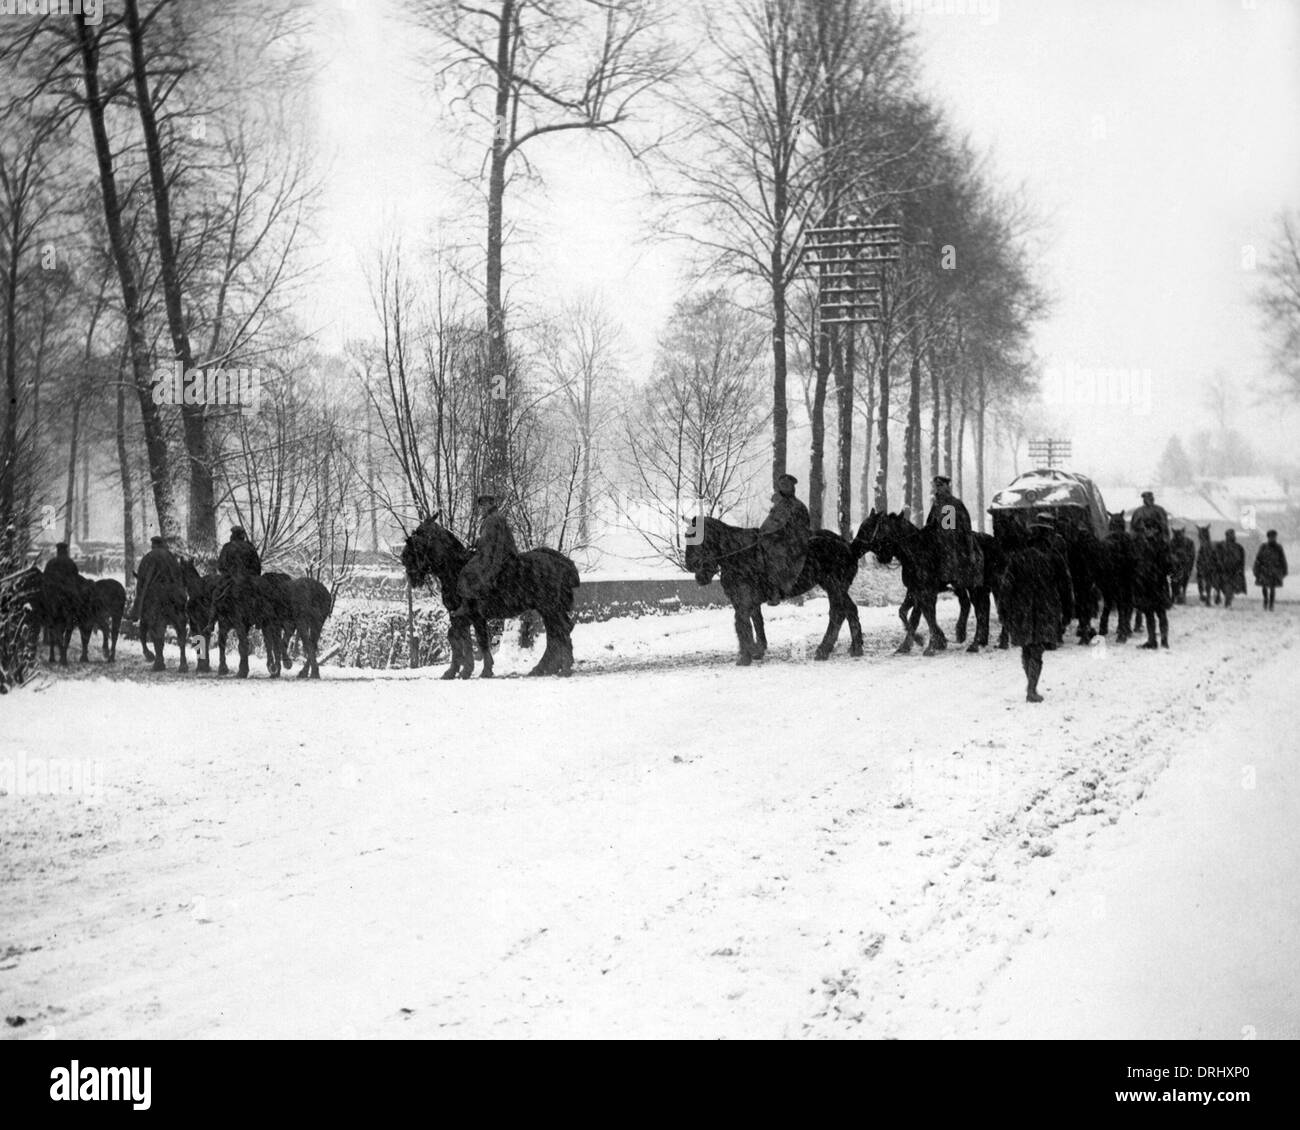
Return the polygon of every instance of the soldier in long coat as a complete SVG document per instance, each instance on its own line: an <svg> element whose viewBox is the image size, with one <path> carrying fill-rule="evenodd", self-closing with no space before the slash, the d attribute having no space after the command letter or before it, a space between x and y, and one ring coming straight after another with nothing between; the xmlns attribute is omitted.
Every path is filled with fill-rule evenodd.
<svg viewBox="0 0 1300 1130"><path fill-rule="evenodd" d="M1245 549L1236 539L1235 530L1230 528L1225 531L1225 538L1220 548L1225 590L1232 594L1246 594L1248 590L1245 579Z"/></svg>
<svg viewBox="0 0 1300 1130"><path fill-rule="evenodd" d="M1263 591L1264 609L1274 610L1276 588L1282 586L1288 570L1284 549L1278 541L1277 530L1269 530L1266 535L1267 541L1259 546L1253 566L1254 581Z"/></svg>
<svg viewBox="0 0 1300 1130"><path fill-rule="evenodd" d="M759 535L765 558L769 587L767 597L770 604L778 604L782 598L791 595L802 572L811 535L810 516L805 506L795 495L797 480L793 475L783 474L778 479L769 514L761 525Z"/></svg>
<svg viewBox="0 0 1300 1130"><path fill-rule="evenodd" d="M1056 527L1050 518L1040 517L1030 526L1027 542L1011 551L1003 577L1002 600L1011 642L1022 649L1022 665L1027 679L1026 702L1042 702L1038 689L1045 650L1057 644L1063 624L1072 617L1072 583L1066 559L1052 546Z"/></svg>
<svg viewBox="0 0 1300 1130"><path fill-rule="evenodd" d="M172 580L180 576L180 568L179 563L168 547L164 537L156 535L151 538L151 548L141 559L135 573L137 581L132 609L125 619L132 621L139 621L143 600L150 585L157 579Z"/></svg>
<svg viewBox="0 0 1300 1130"><path fill-rule="evenodd" d="M1148 535L1155 539L1158 550L1158 565L1166 576L1172 571L1171 566L1170 540L1171 536L1168 514L1163 508L1155 504L1153 491L1142 492L1143 505L1133 511L1130 521L1131 530L1135 536Z"/></svg>
<svg viewBox="0 0 1300 1130"><path fill-rule="evenodd" d="M458 579L457 590L460 602L452 615L468 614L468 602L485 596L498 582L504 568L518 557L518 551L507 521L497 507L497 499L494 493L485 490L479 493L476 501L480 511L480 531L475 553L462 569Z"/></svg>
<svg viewBox="0 0 1300 1130"><path fill-rule="evenodd" d="M938 533L940 546L942 575L946 582L962 587L970 587L979 583L982 578L970 576L974 568L971 550L973 540L971 518L963 502L951 492L951 479L946 476L936 476L933 482L934 498L926 519L925 527Z"/></svg>

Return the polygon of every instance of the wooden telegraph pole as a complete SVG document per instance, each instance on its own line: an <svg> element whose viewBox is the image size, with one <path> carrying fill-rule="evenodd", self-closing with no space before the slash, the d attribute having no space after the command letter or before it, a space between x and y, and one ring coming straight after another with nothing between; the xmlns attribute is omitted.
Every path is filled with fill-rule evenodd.
<svg viewBox="0 0 1300 1130"><path fill-rule="evenodd" d="M1051 469L1063 464L1071 458L1072 444L1070 440L1057 438L1032 439L1028 443L1029 457L1040 467Z"/></svg>

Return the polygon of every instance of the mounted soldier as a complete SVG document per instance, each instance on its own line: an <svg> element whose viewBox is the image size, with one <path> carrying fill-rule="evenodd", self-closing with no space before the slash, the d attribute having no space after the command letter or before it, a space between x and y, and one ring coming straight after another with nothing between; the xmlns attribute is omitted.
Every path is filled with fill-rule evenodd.
<svg viewBox="0 0 1300 1130"><path fill-rule="evenodd" d="M767 601L775 606L792 593L803 570L811 534L811 523L808 510L795 494L797 479L788 473L778 477L777 490L772 496L772 506L759 531L759 543L763 552L768 583Z"/></svg>
<svg viewBox="0 0 1300 1130"><path fill-rule="evenodd" d="M941 574L944 581L956 587L969 588L978 586L982 578L982 561L975 561L973 532L970 515L963 502L951 492L951 479L940 474L933 479L934 498L926 519L925 528L934 532L938 538L941 556Z"/></svg>
<svg viewBox="0 0 1300 1130"><path fill-rule="evenodd" d="M1134 511L1130 520L1131 531L1135 534L1149 533L1159 537L1163 543L1167 544L1171 537L1168 514L1163 508L1155 504L1153 491L1146 491L1141 494L1143 505Z"/></svg>
<svg viewBox="0 0 1300 1130"><path fill-rule="evenodd" d="M518 560L518 551L511 531L505 517L498 508L495 491L484 489L477 495L476 504L479 511L480 529L475 553L461 570L457 584L457 592L461 602L451 612L452 616L468 615L470 602L484 597L501 581L504 571Z"/></svg>
<svg viewBox="0 0 1300 1130"><path fill-rule="evenodd" d="M56 555L46 565L43 571L43 575L47 583L75 593L79 576L79 570L74 560L70 555L68 542L61 542L56 545Z"/></svg>
<svg viewBox="0 0 1300 1130"><path fill-rule="evenodd" d="M230 540L223 546L218 556L217 567L219 573L232 578L239 576L261 576L262 566L258 552L248 539L245 530L238 525L231 528Z"/></svg>

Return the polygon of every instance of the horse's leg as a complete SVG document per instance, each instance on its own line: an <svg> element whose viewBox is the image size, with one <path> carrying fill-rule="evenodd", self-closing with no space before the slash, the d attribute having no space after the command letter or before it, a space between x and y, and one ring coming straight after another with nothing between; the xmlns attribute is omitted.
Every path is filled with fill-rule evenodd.
<svg viewBox="0 0 1300 1130"><path fill-rule="evenodd" d="M218 676L227 675L229 671L226 659L226 649L228 633L229 629L222 624L219 623L217 627L217 634L219 653L219 657Z"/></svg>
<svg viewBox="0 0 1300 1130"><path fill-rule="evenodd" d="M753 656L754 660L762 660L765 656L768 644L765 632L765 625L761 602L755 602L752 620L755 642Z"/></svg>
<svg viewBox="0 0 1300 1130"><path fill-rule="evenodd" d="M1153 650L1157 648L1158 644L1156 639L1155 618L1154 613L1149 610L1143 610L1140 614L1141 618L1144 619L1148 637L1146 642L1139 645L1139 649Z"/></svg>
<svg viewBox="0 0 1300 1130"><path fill-rule="evenodd" d="M955 588L954 590L959 602L959 614L955 636L957 644L964 643L966 639L968 622L971 606L971 600L968 591L964 588Z"/></svg>
<svg viewBox="0 0 1300 1130"><path fill-rule="evenodd" d="M825 661L833 651L838 638L839 632L845 618L844 603L847 595L833 586L825 589L828 599L828 625L822 640L814 654L815 660Z"/></svg>
<svg viewBox="0 0 1300 1130"><path fill-rule="evenodd" d="M165 671L164 651L166 624L166 620L161 620L153 626L152 634L155 653L152 670L156 672Z"/></svg>
<svg viewBox="0 0 1300 1130"><path fill-rule="evenodd" d="M81 641L81 649L80 662L88 662L88 648L93 629L79 626L78 629Z"/></svg>
<svg viewBox="0 0 1300 1130"><path fill-rule="evenodd" d="M481 614L477 613L472 617L474 630L482 656L482 665L481 678L492 678L494 671L494 666L490 648L490 639L486 617ZM466 653L469 662L471 675L473 668L473 656L472 649L467 646Z"/></svg>
<svg viewBox="0 0 1300 1130"><path fill-rule="evenodd" d="M236 675L237 678L246 679L249 675L249 668L248 664L249 650L248 625L240 623L235 629L238 639L239 664Z"/></svg>
<svg viewBox="0 0 1300 1130"><path fill-rule="evenodd" d="M186 620L183 612L174 621L173 625L177 634L180 653L179 670L184 672L188 670L188 666L186 649L187 643Z"/></svg>
<svg viewBox="0 0 1300 1130"><path fill-rule="evenodd" d="M1160 608L1157 612L1161 648L1168 649L1169 645L1168 640L1168 633L1169 629L1166 609Z"/></svg>
<svg viewBox="0 0 1300 1130"><path fill-rule="evenodd" d="M546 641L544 651L532 670L528 672L528 676L539 676L553 673L556 660L555 647L558 630L553 618L549 613L539 613L542 617Z"/></svg>
<svg viewBox="0 0 1300 1130"><path fill-rule="evenodd" d="M458 620L454 618L449 622L447 638L449 654L449 665L440 677L444 680L456 679L460 671L461 661L459 646L459 636L457 626Z"/></svg>
<svg viewBox="0 0 1300 1130"><path fill-rule="evenodd" d="M856 604L849 595L846 587L845 604L845 616L848 622L850 635L850 657L861 657L864 651L862 634L858 610Z"/></svg>
<svg viewBox="0 0 1300 1130"><path fill-rule="evenodd" d="M982 646L987 646L989 639L989 627L990 599L988 589L978 588L973 591L972 595L976 619L975 639L966 649L968 653L978 653Z"/></svg>
<svg viewBox="0 0 1300 1130"><path fill-rule="evenodd" d="M746 666L752 664L752 653L754 649L754 641L752 635L752 613L743 607L744 595L738 594L733 599L735 629L737 637L739 650L737 665Z"/></svg>
<svg viewBox="0 0 1300 1130"><path fill-rule="evenodd" d="M924 593L922 598L924 614L931 631L931 640L923 652L924 656L931 656L936 652L947 648L947 639L937 621L937 593Z"/></svg>
<svg viewBox="0 0 1300 1130"><path fill-rule="evenodd" d="M894 655L904 655L910 653L914 643L917 639L916 630L922 614L921 604L912 596L910 590L904 603L908 610L908 616L903 617L904 638L895 650ZM900 606L900 616L902 612L902 606Z"/></svg>

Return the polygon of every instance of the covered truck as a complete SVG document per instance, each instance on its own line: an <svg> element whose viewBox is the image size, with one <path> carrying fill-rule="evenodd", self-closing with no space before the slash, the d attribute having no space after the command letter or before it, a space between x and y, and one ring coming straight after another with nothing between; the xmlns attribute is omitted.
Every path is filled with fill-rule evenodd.
<svg viewBox="0 0 1300 1130"><path fill-rule="evenodd" d="M1057 469L1036 469L1017 476L1008 486L994 495L989 508L993 521L993 534L1001 541L1016 540L1015 534L1026 529L1036 514L1050 512L1055 519L1059 531L1070 541L1070 530L1090 529L1099 539L1104 539L1108 531L1108 514L1100 491L1090 478L1079 473Z"/></svg>

